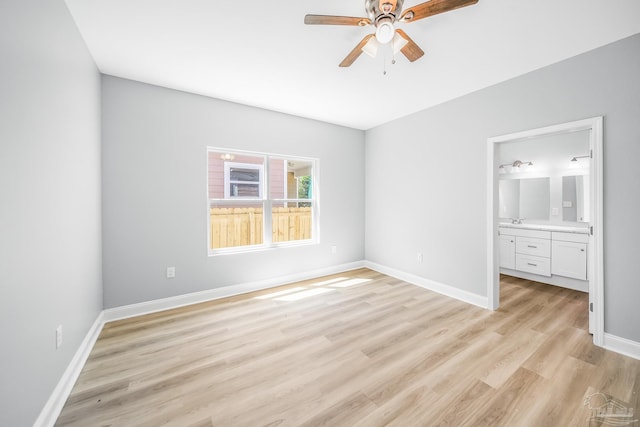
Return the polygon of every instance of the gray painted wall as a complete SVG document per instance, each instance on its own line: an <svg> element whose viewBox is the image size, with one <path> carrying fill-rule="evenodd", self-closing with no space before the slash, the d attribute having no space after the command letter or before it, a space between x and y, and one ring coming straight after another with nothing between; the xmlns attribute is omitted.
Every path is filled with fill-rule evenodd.
<svg viewBox="0 0 640 427"><path fill-rule="evenodd" d="M640 170L637 166L640 150L640 34L618 42L375 128L366 132L366 198L365 253L366 259L481 295L486 295L487 224L486 149L488 137L596 116L604 116L604 220L605 332L640 342L640 336L640 265L637 261L637 247L640 237L637 218L640 211ZM415 258L418 251L423 252L425 261L420 265Z"/></svg>
<svg viewBox="0 0 640 427"><path fill-rule="evenodd" d="M0 2L0 51L2 55L0 70L0 241L0 335L2 339L0 355L2 366L0 370L0 426L27 426L33 424L102 307L100 197L100 76L62 0L18 0ZM63 346L55 350L55 328L63 324Z"/></svg>
<svg viewBox="0 0 640 427"><path fill-rule="evenodd" d="M107 308L226 286L278 277L364 259L364 132L113 77L103 76L103 241L104 301ZM207 257L206 149L207 145L320 158L320 244L249 253ZM176 266L176 277L170 280L165 277L167 266ZM330 245L337 245L337 254L331 254Z"/></svg>

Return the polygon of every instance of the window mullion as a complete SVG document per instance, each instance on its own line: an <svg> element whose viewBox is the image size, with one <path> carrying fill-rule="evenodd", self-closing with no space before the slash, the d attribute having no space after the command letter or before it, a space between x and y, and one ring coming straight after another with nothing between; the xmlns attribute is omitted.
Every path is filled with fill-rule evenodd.
<svg viewBox="0 0 640 427"><path fill-rule="evenodd" d="M270 186L270 161L269 156L264 156L264 163L263 190L263 217L264 221L263 228L264 232L263 239L265 246L270 247L272 244L272 206Z"/></svg>

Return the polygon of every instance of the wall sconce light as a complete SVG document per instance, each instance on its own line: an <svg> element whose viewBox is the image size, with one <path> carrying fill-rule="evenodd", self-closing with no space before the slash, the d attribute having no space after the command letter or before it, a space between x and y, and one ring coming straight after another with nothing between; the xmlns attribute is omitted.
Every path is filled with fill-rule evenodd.
<svg viewBox="0 0 640 427"><path fill-rule="evenodd" d="M224 153L226 154L223 154L219 157L224 161L230 161L234 159L235 157L234 155L229 153Z"/></svg>
<svg viewBox="0 0 640 427"><path fill-rule="evenodd" d="M585 155L583 156L576 156L574 157L569 161L574 162L578 162L578 159L583 158L588 158L591 156Z"/></svg>
<svg viewBox="0 0 640 427"><path fill-rule="evenodd" d="M571 159L569 165L569 169L579 169L583 167L583 164L578 159L584 158L588 158L591 156L585 155L583 156L576 156Z"/></svg>

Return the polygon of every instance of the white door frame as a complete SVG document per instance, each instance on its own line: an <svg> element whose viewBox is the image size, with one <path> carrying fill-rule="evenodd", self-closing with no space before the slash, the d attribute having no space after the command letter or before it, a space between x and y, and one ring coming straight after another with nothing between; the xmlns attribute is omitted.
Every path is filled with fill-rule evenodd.
<svg viewBox="0 0 640 427"><path fill-rule="evenodd" d="M487 146L487 187L488 191L487 232L488 251L487 262L487 290L488 308L495 311L499 305L499 294L498 207L498 165L496 159L498 144L508 142L518 141L579 131L590 130L590 147L591 151L590 166L590 191L591 195L590 218L590 230L588 250L589 264L589 299L592 312L590 316L590 329L593 333L594 345L603 346L604 330L603 226L603 162L602 158L603 132L603 119L601 116L489 138Z"/></svg>

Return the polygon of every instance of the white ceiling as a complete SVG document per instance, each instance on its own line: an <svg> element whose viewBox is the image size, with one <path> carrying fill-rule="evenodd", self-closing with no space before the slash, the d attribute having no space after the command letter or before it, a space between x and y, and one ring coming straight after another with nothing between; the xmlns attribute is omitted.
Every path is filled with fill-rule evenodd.
<svg viewBox="0 0 640 427"><path fill-rule="evenodd" d="M365 17L364 0L287 0L223 2L219 0L65 0L101 72L112 75L360 129L367 129L640 32L640 0L479 0L478 4L401 26L425 52L425 56L411 64L400 54L395 65L386 64L387 74L383 76L384 60L380 55L374 59L364 54L349 68L339 68L338 64L366 34L373 32L372 27L310 26L302 24L306 13ZM421 1L405 0L405 9Z"/></svg>

